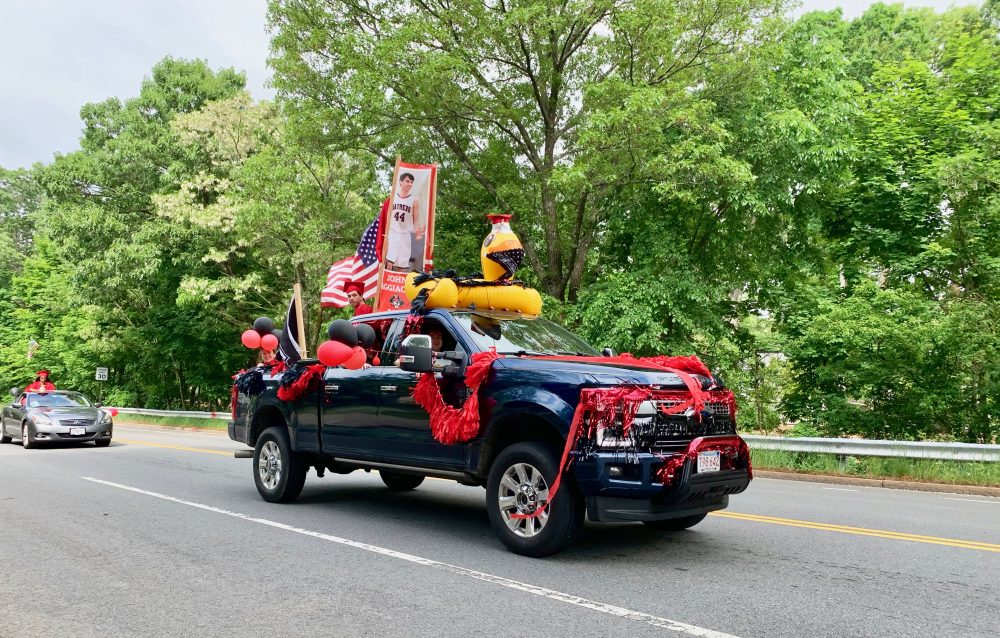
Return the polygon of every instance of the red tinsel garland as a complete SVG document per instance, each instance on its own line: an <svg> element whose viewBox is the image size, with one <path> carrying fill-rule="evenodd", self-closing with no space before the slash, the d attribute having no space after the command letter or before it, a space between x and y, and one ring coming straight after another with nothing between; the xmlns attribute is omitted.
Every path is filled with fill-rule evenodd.
<svg viewBox="0 0 1000 638"><path fill-rule="evenodd" d="M295 381L286 386L280 384L277 393L277 398L283 401L295 401L307 392L317 380L321 378L327 367L322 364L314 364L308 366Z"/></svg>
<svg viewBox="0 0 1000 638"><path fill-rule="evenodd" d="M479 388L485 379L494 361L499 358L495 350L491 350L473 354L466 372L465 383L470 391L469 397L461 408L454 408L444 402L440 389L433 373L422 373L412 394L416 402L426 410L429 416L431 432L434 439L445 444L453 444L468 441L478 434L480 427L479 402Z"/></svg>
<svg viewBox="0 0 1000 638"><path fill-rule="evenodd" d="M621 411L623 435L627 434L640 403L647 400L656 400L679 393L666 393L655 391L647 386L623 386L612 388L583 388L569 431L555 479L550 489L548 502L530 514L511 514L512 518L520 519L537 517L550 506L558 491L563 474L567 471L572 459L571 454L583 437L595 437L597 428L608 426L616 420ZM671 485L677 473L687 459L696 459L700 451L720 450L723 469L733 469L737 460L744 461L751 479L752 471L748 445L738 436L731 437L706 439L702 436L693 440L684 454L667 457L663 467L657 471L657 477L666 485ZM721 394L721 398L733 407L735 403L732 392L727 389L712 394ZM700 390L700 385L697 390L703 395L700 404L711 395ZM675 413L672 408L664 413ZM680 405L692 405L689 401Z"/></svg>
<svg viewBox="0 0 1000 638"><path fill-rule="evenodd" d="M238 395L239 393L237 385L235 381L240 375L247 371L241 369L237 374L231 376L234 381L231 391L231 417L234 421L236 418Z"/></svg>
<svg viewBox="0 0 1000 638"><path fill-rule="evenodd" d="M665 485L672 485L685 462L690 459L693 463L697 458L700 452L719 450L722 470L730 470L735 468L737 461L744 461L751 481L753 477L749 448L744 440L738 435L724 438L715 438L707 440L702 437L692 440L685 454L670 456L656 474L657 478Z"/></svg>
<svg viewBox="0 0 1000 638"><path fill-rule="evenodd" d="M585 363L612 364L643 367L675 374L685 385L690 395L687 399L669 409L665 414L678 414L692 408L696 419L700 421L707 395L699 381L691 375L700 374L711 378L711 374L697 356L677 357L658 356L654 357L637 358L628 353L613 357L600 357L561 355L530 356L525 358L568 361Z"/></svg>
<svg viewBox="0 0 1000 638"><path fill-rule="evenodd" d="M284 360L274 362L270 367L270 375L275 376L285 371L288 368Z"/></svg>

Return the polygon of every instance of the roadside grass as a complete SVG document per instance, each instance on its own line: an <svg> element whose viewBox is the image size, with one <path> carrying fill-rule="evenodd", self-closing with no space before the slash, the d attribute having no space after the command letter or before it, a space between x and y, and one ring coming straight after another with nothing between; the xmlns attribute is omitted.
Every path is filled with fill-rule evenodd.
<svg viewBox="0 0 1000 638"><path fill-rule="evenodd" d="M146 415L127 413L120 413L115 419L115 423L130 424L157 425L181 428L183 427L218 430L224 430L228 427L224 419Z"/></svg>
<svg viewBox="0 0 1000 638"><path fill-rule="evenodd" d="M1000 463L947 461L938 460L849 456L840 458L836 455L828 454L788 452L777 450L755 450L751 448L751 455L754 468L764 470L789 471L814 474L848 476L864 478L904 480L961 485L1000 486Z"/></svg>

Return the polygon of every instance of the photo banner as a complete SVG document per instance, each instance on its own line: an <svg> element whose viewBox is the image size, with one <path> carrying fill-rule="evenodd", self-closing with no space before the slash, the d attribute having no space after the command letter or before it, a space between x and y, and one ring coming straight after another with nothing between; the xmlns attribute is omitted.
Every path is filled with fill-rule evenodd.
<svg viewBox="0 0 1000 638"><path fill-rule="evenodd" d="M432 271L433 267L433 248L437 166L406 163L397 157L390 193L388 209L384 218L385 226L379 269L379 282L376 293L375 311L407 308L410 304L403 291L403 285L408 272Z"/></svg>

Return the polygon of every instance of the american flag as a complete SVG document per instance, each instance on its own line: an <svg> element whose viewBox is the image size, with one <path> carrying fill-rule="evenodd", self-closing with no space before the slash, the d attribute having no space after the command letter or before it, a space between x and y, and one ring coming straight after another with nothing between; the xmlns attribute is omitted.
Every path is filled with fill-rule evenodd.
<svg viewBox="0 0 1000 638"><path fill-rule="evenodd" d="M381 243L380 221L387 208L388 199L383 205L383 210L368 227L364 233L355 254L332 264L328 272L327 283L321 294L321 306L342 308L348 305L347 296L343 289L345 283L351 281L363 282L364 288L362 297L367 300L374 295L378 284L379 250Z"/></svg>

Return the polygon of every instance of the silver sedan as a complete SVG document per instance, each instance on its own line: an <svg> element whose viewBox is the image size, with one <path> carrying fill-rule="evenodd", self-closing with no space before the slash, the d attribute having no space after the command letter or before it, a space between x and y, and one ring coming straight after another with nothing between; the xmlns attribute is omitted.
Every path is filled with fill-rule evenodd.
<svg viewBox="0 0 1000 638"><path fill-rule="evenodd" d="M98 447L108 446L112 440L113 428L113 419L110 413L94 405L82 393L66 391L16 393L11 404L3 407L0 425L0 443L8 443L19 437L24 448L31 448L43 443L69 442L78 443L93 441Z"/></svg>

